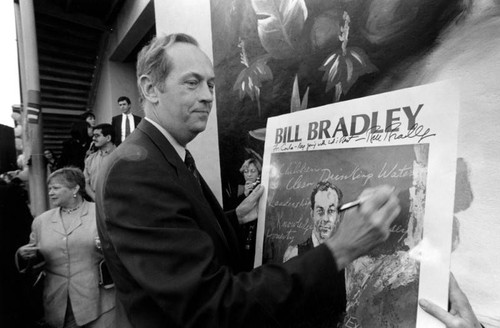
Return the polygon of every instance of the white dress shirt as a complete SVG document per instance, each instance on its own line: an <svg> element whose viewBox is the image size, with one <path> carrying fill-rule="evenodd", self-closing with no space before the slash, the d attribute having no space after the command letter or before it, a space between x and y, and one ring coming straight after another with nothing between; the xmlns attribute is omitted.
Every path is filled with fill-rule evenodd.
<svg viewBox="0 0 500 328"><path fill-rule="evenodd" d="M130 113L128 114L122 114L121 134L121 139L122 143L124 141L126 137L125 133L126 129L126 120L127 116L129 120L130 133L132 133L135 128L135 124L133 115Z"/></svg>

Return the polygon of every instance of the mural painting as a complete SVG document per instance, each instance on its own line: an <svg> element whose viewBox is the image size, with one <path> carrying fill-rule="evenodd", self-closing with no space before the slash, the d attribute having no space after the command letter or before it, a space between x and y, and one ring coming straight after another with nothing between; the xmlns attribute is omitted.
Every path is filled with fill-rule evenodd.
<svg viewBox="0 0 500 328"><path fill-rule="evenodd" d="M499 248L500 222L496 219L499 208L492 205L492 195L500 193L500 175L496 169L500 156L498 149L492 151L491 146L500 136L500 131L488 122L499 121L500 85L496 82L500 72L500 41L498 35L500 27L500 5L490 1L370 0L334 1L320 0L211 0L211 10L219 137L224 206L229 209L237 205L237 186L245 183L239 170L245 159L262 156L267 118L297 110L451 78L461 78L463 88L460 121L459 153L456 202L452 270L469 297L479 318L486 327L500 327L500 317L497 310L500 305L500 265L490 260Z"/></svg>

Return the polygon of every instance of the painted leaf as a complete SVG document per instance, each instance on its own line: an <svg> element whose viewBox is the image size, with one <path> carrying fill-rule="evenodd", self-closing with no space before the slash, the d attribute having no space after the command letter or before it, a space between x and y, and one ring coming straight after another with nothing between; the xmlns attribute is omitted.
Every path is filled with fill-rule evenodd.
<svg viewBox="0 0 500 328"><path fill-rule="evenodd" d="M292 91L290 106L290 112L300 111L300 97L298 83L298 78L296 74L295 76Z"/></svg>
<svg viewBox="0 0 500 328"><path fill-rule="evenodd" d="M258 32L262 45L271 56L278 59L292 58L296 56L299 37L303 29L308 14L305 0L252 0L252 6L258 18Z"/></svg>
<svg viewBox="0 0 500 328"><path fill-rule="evenodd" d="M269 55L265 55L258 58L248 67L242 70L238 76L233 86L233 91L239 91L239 97L241 101L247 94L251 99L253 101L257 99L260 92L260 88L263 82L272 80L273 76L272 72L266 62L270 59Z"/></svg>
<svg viewBox="0 0 500 328"><path fill-rule="evenodd" d="M300 98L298 82L298 77L299 76L295 75L292 91L290 107L290 112L293 112L306 109L308 105L308 101L309 87L307 87L306 91L302 100L301 102Z"/></svg>
<svg viewBox="0 0 500 328"><path fill-rule="evenodd" d="M335 88L335 99L338 100L341 94L345 95L358 79L360 76L377 71L377 69L371 62L366 54L361 48L355 47L348 47L344 54L341 49L340 49L329 55L319 69L320 70L325 72L322 79L326 84L325 92L329 92L333 88Z"/></svg>

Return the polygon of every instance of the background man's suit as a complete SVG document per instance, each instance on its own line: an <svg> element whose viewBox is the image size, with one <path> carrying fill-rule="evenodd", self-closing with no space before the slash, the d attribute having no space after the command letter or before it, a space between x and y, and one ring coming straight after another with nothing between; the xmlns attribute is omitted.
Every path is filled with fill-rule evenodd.
<svg viewBox="0 0 500 328"><path fill-rule="evenodd" d="M122 122L123 114L121 114L112 117L112 123L111 123L113 127L115 136L114 142L117 147L123 141L121 140L122 134ZM134 126L137 127L141 120L141 117L134 115L132 115L134 120Z"/></svg>
<svg viewBox="0 0 500 328"><path fill-rule="evenodd" d="M118 326L153 327L281 327L278 323L291 322L299 317L309 317L319 304L332 304L339 293L338 288L345 288L334 283L338 275L334 259L326 246L322 245L280 266L267 266L248 272L241 271L240 252L238 245L238 223L234 214L226 216L205 182L201 178L201 188L173 147L159 130L144 119L134 133L112 154L101 173L96 193L98 228L104 253L118 292L117 318Z"/></svg>

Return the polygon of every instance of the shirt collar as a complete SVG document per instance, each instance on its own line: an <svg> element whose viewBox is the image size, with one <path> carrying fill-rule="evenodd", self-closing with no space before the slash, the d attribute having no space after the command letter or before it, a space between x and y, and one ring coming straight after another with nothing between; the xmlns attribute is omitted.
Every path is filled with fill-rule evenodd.
<svg viewBox="0 0 500 328"><path fill-rule="evenodd" d="M172 135L159 124L151 119L147 117L144 118L153 125L161 132L174 148L175 150L183 161L184 161L186 152L186 149L178 143Z"/></svg>
<svg viewBox="0 0 500 328"><path fill-rule="evenodd" d="M102 156L104 156L110 154L116 147L113 143L112 145L109 149L105 150L99 150L99 154Z"/></svg>
<svg viewBox="0 0 500 328"><path fill-rule="evenodd" d="M320 245L320 243L317 238L315 234L313 232L312 234L312 238L313 246L316 247Z"/></svg>

